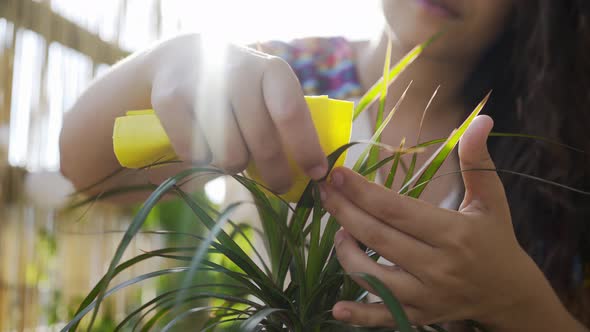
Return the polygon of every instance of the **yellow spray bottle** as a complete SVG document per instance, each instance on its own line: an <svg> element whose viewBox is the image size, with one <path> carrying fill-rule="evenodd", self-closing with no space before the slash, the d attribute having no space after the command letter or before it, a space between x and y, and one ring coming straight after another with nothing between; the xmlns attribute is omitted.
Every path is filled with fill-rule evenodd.
<svg viewBox="0 0 590 332"><path fill-rule="evenodd" d="M113 143L115 155L122 166L129 168L142 168L155 163L176 160L177 156L164 129L153 109L141 111L129 111L124 117L118 117L115 121L113 136ZM350 141L352 125L353 102L331 99L326 96L306 96L306 100L324 153L329 154ZM293 185L287 193L280 196L288 202L297 202L301 196L310 179L305 174L290 157L289 162L293 179ZM250 163L247 169L248 176L257 182L264 184L254 164ZM334 166L343 166L346 154L343 153Z"/></svg>

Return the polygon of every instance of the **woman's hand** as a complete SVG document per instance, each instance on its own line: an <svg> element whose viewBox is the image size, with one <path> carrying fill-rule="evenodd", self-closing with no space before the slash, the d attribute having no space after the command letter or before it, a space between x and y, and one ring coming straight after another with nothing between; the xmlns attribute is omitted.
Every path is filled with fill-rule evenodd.
<svg viewBox="0 0 590 332"><path fill-rule="evenodd" d="M280 193L287 190L291 183L290 168L287 161L286 149L297 164L313 179L320 179L327 172L327 160L322 150L298 80L288 64L281 59L243 47L230 45L221 53L218 45L208 45L197 33L177 37L156 45L148 51L140 52L122 61L94 82L80 97L65 117L60 139L61 170L79 190L93 184L121 168L113 152L112 137L115 118L122 116L129 110L155 109L177 153L183 160L215 165L233 173L244 170L250 161L254 161L262 178L270 188ZM159 182L192 165L182 163L132 173L103 182L86 193L97 194L114 187ZM145 197L133 195L124 201Z"/></svg>
<svg viewBox="0 0 590 332"><path fill-rule="evenodd" d="M279 58L244 47L233 45L220 46L206 43L206 39L193 35L178 38L165 43L148 55L153 59L151 102L171 140L173 146L182 159L210 163L231 172L240 172L246 168L250 160L254 161L264 181L277 192L284 192L291 186L291 176L286 153L286 149L301 168L312 178L319 179L327 173L327 161L321 147L298 79L288 64Z"/></svg>
<svg viewBox="0 0 590 332"><path fill-rule="evenodd" d="M486 138L493 124L489 117L479 116L461 139L459 154L466 194L458 212L436 207L425 202L400 195L384 187L367 181L361 176L347 169L337 169L332 172L330 183L322 184L323 205L343 227L336 236L335 243L338 258L345 271L349 273L362 272L374 275L387 285L403 305L411 321L417 325L466 319L474 319L497 331L518 331L573 330L564 326L576 326L560 303L541 271L519 245L514 235L509 209L501 181L494 171L467 171L471 169L493 169L494 165L487 151ZM391 326L395 324L385 305L341 302L334 307L334 317L357 325L375 326ZM386 259L395 263L394 267L377 264L358 247L356 240L375 250ZM368 287L362 280L354 279L364 287Z"/></svg>

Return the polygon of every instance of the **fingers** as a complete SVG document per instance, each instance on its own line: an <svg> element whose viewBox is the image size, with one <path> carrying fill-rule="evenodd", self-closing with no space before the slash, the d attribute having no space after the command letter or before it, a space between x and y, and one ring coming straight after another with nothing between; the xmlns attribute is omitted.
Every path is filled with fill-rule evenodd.
<svg viewBox="0 0 590 332"><path fill-rule="evenodd" d="M413 273L416 267L426 262L432 255L433 248L427 244L397 230L383 223L374 217L353 204L339 191L332 189L330 185L326 183L322 183L321 188L323 206L337 221L344 228L355 238L376 251L385 258L394 263L400 266L405 270Z"/></svg>
<svg viewBox="0 0 590 332"><path fill-rule="evenodd" d="M278 58L270 58L263 75L262 83L264 99L270 115L281 136L282 141L295 161L312 179L319 180L327 173L328 165L326 157L322 149L308 108L303 95L299 81L287 63Z"/></svg>
<svg viewBox="0 0 590 332"><path fill-rule="evenodd" d="M193 107L192 102L181 96L185 94L180 87L168 84L168 79L164 78L155 82L152 91L151 102L165 130L176 153L182 160L191 161L199 163L206 163L210 162L211 157L208 145L205 138L202 134L196 119L193 113Z"/></svg>
<svg viewBox="0 0 590 332"><path fill-rule="evenodd" d="M211 164L230 172L237 172L241 171L247 167L249 157L247 147L232 111L232 106L228 98L228 83L226 78L222 75L216 75L210 74L205 77L199 77L198 92L194 102L197 118L201 126L201 130L207 141L212 155Z"/></svg>
<svg viewBox="0 0 590 332"><path fill-rule="evenodd" d="M335 319L343 321L355 325L370 327L395 327L396 323L388 309L384 304L370 303L370 304L347 301L340 301L333 308L333 315ZM421 320L420 314L418 310L410 306L402 306L407 315L409 320L412 324L421 325L425 324Z"/></svg>
<svg viewBox="0 0 590 332"><path fill-rule="evenodd" d="M262 178L269 187L279 193L286 192L291 185L292 181L286 154L281 143L280 135L269 114L260 88L262 79L262 72L256 68L262 60L249 66L242 66L235 75L242 76L243 80L237 79L235 84L230 84L230 92L234 113L250 154ZM253 82L244 86L243 81L247 78Z"/></svg>
<svg viewBox="0 0 590 332"><path fill-rule="evenodd" d="M499 209L506 213L508 209L503 185L496 172L486 170L495 169L495 166L488 152L486 142L493 125L492 119L488 116L483 115L476 117L462 137L459 144L459 155L462 174L466 190L465 198L462 207L470 206L491 211L495 211Z"/></svg>
<svg viewBox="0 0 590 332"><path fill-rule="evenodd" d="M232 173L236 173L244 170L247 166L249 158L249 153L236 120L229 106L227 107L221 107L216 111L210 111L205 115L200 111L199 119L202 124L201 129L207 140L212 156L211 164Z"/></svg>
<svg viewBox="0 0 590 332"><path fill-rule="evenodd" d="M371 259L364 251L360 249L355 239L350 236L345 230L342 229L336 233L335 242L335 247L338 259L344 270L351 276L353 280L366 289L377 295L364 280L354 274L363 273L374 276L386 284L386 285L400 301L408 303L417 297L422 287L421 282L413 276L398 267L384 266Z"/></svg>
<svg viewBox="0 0 590 332"><path fill-rule="evenodd" d="M384 304L365 304L349 301L337 303L333 308L333 315L335 319L347 322L347 323L369 327L395 327L395 322L391 314L387 309Z"/></svg>
<svg viewBox="0 0 590 332"><path fill-rule="evenodd" d="M440 233L449 228L456 214L455 211L440 209L426 202L401 195L382 186L368 181L361 175L349 169L341 167L333 170L330 175L332 187L336 189L355 205L382 221L402 232L432 245L436 245ZM441 214L448 215L448 218L441 218Z"/></svg>
<svg viewBox="0 0 590 332"><path fill-rule="evenodd" d="M279 192L285 192L291 185L291 172L287 156L291 156L299 167L314 179L320 179L326 174L328 167L327 159L321 147L312 119L297 78L287 63L277 58L255 52L244 48L230 47L227 56L232 61L220 62L224 65L219 68L201 68L203 72L192 70L195 72L163 71L154 81L152 103L158 114L175 150L183 159L200 162L205 161L231 172L241 171L247 167L250 157L255 162L263 180L273 189ZM191 133L194 137L193 142L186 142Z"/></svg>

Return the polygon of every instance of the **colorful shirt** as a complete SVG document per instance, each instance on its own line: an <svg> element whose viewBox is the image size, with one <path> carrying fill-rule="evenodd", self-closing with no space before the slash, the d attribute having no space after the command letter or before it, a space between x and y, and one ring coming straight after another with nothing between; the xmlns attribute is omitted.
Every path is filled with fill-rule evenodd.
<svg viewBox="0 0 590 332"><path fill-rule="evenodd" d="M262 47L262 51L278 56L288 62L296 74L306 95L327 95L332 98L343 99L350 99L361 94L361 85L358 78L353 47L346 39L339 37L332 38L309 38L296 40L290 43L275 41L265 43Z"/></svg>

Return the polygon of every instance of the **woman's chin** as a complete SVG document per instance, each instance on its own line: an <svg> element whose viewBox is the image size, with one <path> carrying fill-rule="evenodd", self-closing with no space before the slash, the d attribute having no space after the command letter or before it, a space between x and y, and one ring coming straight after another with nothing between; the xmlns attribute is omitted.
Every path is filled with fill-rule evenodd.
<svg viewBox="0 0 590 332"><path fill-rule="evenodd" d="M439 1L427 0L409 0L405 1L383 1L383 8L387 21L391 25L400 26L404 25L411 26L424 26L441 28L450 25L455 25L462 21L463 16L462 11L454 8L446 7L439 5Z"/></svg>
<svg viewBox="0 0 590 332"><path fill-rule="evenodd" d="M435 55L441 57L458 57L462 59L480 54L496 40L503 30L512 10L513 0L496 0L492 1L484 0L382 0L383 11L386 21L396 41L408 49L425 41L440 32L445 32L440 38L425 51L426 55Z"/></svg>
<svg viewBox="0 0 590 332"><path fill-rule="evenodd" d="M390 29L394 42L401 46L408 51L417 45L425 42L443 30L443 26L439 25L427 24L422 25L416 24L417 25L390 26ZM443 45L437 41L429 46L425 51L426 54L437 53L444 51L440 48L448 48L448 42ZM441 39L447 39L443 35Z"/></svg>
<svg viewBox="0 0 590 332"><path fill-rule="evenodd" d="M456 2L448 0L383 0L383 11L390 29L393 33L393 37L398 40L401 44L410 48L427 40L431 37L444 30L448 34L454 31L453 35L457 35L460 30L463 23L463 16L462 11L455 8L451 8L448 4ZM447 7L441 4L445 3Z"/></svg>

